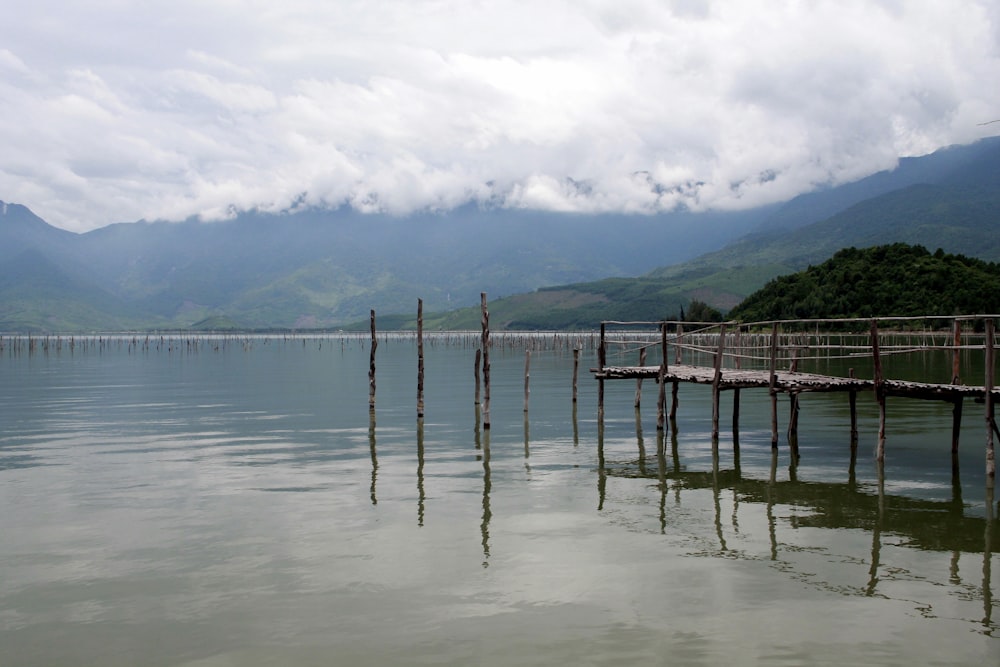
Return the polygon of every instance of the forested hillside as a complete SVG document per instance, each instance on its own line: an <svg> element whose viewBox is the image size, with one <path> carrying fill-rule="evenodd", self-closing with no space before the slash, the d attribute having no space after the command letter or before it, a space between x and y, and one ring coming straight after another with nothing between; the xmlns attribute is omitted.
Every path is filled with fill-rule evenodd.
<svg viewBox="0 0 1000 667"><path fill-rule="evenodd" d="M840 251L827 261L799 272L773 279L731 311L728 317L746 322L777 319L939 315L949 315L1000 312L1000 264L936 250L935 254L920 246L897 243L863 249L849 248Z"/></svg>

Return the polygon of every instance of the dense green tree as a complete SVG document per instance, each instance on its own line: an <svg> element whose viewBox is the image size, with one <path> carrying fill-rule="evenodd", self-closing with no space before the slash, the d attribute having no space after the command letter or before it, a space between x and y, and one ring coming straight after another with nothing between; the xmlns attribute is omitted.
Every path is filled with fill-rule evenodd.
<svg viewBox="0 0 1000 667"><path fill-rule="evenodd" d="M681 319L688 322L722 322L723 318L722 313L718 310L699 300L692 300L689 305L687 311L681 310L682 315Z"/></svg>
<svg viewBox="0 0 1000 667"><path fill-rule="evenodd" d="M898 243L864 249L848 248L838 252L826 262L797 273L776 278L747 298L729 313L732 318L747 321L778 319L940 315L950 315L1000 312L1000 264L937 251L932 254L923 247Z"/></svg>

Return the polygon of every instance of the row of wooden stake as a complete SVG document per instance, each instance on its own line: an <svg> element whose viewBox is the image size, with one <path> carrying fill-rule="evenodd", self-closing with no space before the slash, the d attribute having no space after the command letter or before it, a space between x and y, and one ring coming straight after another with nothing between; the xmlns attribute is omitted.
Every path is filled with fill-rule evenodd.
<svg viewBox="0 0 1000 667"><path fill-rule="evenodd" d="M474 369L475 381L475 404L481 407L482 427L490 430L490 338L489 315L487 304L487 296L484 291L481 295L481 332L480 347L476 348ZM417 389L417 418L421 421L424 417L424 372L422 299L418 299L417 312L417 344L418 366ZM376 350L378 345L376 325L376 314L373 308L370 312L370 334L371 338L369 374L369 410L374 413L376 402ZM528 413L530 390L530 371L531 349L526 349L525 354L524 381L524 412ZM574 363L572 385L572 402L577 403L580 349L576 346L573 350Z"/></svg>

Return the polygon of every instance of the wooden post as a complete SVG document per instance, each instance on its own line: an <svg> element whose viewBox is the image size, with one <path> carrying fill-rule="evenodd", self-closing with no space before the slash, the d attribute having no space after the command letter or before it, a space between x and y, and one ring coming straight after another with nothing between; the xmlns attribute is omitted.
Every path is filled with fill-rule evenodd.
<svg viewBox="0 0 1000 667"><path fill-rule="evenodd" d="M960 384L960 356L961 334L961 321L957 319L954 321L953 344L954 348L953 353L953 363L951 384Z"/></svg>
<svg viewBox="0 0 1000 667"><path fill-rule="evenodd" d="M850 439L852 452L856 452L858 441L858 430L857 411L856 407L857 401L857 391L852 388L849 392L850 426ZM856 373L853 368L849 368L849 377L854 378Z"/></svg>
<svg viewBox="0 0 1000 667"><path fill-rule="evenodd" d="M599 372L603 375L599 378L598 385L598 421L603 424L604 414L604 382L603 373L606 361L606 325L603 321L600 326L600 345L598 351L598 364Z"/></svg>
<svg viewBox="0 0 1000 667"><path fill-rule="evenodd" d="M643 380L641 376L637 380L636 390L634 402L634 407L639 409L641 402L642 384ZM639 355L639 366L644 368L646 360L646 347L641 347Z"/></svg>
<svg viewBox="0 0 1000 667"><path fill-rule="evenodd" d="M480 376L480 372L482 357L482 349L477 347L476 351L474 365L475 387L474 402L476 406L480 405L481 381Z"/></svg>
<svg viewBox="0 0 1000 667"><path fill-rule="evenodd" d="M953 401L953 413L952 436L952 453L956 455L959 449L961 423L963 410L963 396L956 396Z"/></svg>
<svg viewBox="0 0 1000 667"><path fill-rule="evenodd" d="M790 414L787 435L788 440L793 462L797 462L798 458L798 448L797 431L799 408L799 394L796 390L789 393L790 403ZM796 373L798 365L798 349L793 349L790 367L790 372Z"/></svg>
<svg viewBox="0 0 1000 667"><path fill-rule="evenodd" d="M572 402L576 405L578 398L578 372L579 368L580 348L576 346L573 350L573 361L572 394Z"/></svg>
<svg viewBox="0 0 1000 667"><path fill-rule="evenodd" d="M370 310L370 330L371 338L370 357L369 380L369 407L370 411L374 411L376 402L376 349L378 344L376 334L376 322L375 309Z"/></svg>
<svg viewBox="0 0 1000 667"><path fill-rule="evenodd" d="M876 459L880 463L884 462L886 408L883 381L883 376L880 353L878 335L877 321L873 318L871 325L870 341L872 349L874 369L874 386L875 394L879 407L879 422L878 439Z"/></svg>
<svg viewBox="0 0 1000 667"><path fill-rule="evenodd" d="M417 401L417 415L418 419L424 418L424 369L423 336L422 299L418 298L417 319L417 337L418 359Z"/></svg>
<svg viewBox="0 0 1000 667"><path fill-rule="evenodd" d="M734 442L734 451L738 450L739 446L739 438L740 400L740 388L736 387L733 391L733 417L732 426ZM741 339L741 327L737 326L734 344L736 348L735 365L735 369L741 369L742 342Z"/></svg>
<svg viewBox="0 0 1000 667"><path fill-rule="evenodd" d="M712 428L713 448L717 447L717 442L719 434L720 393L722 361L725 344L726 324L720 326L719 342L715 356L713 381L712 386L713 398L712 421Z"/></svg>
<svg viewBox="0 0 1000 667"><path fill-rule="evenodd" d="M529 407L529 397L530 391L529 387L530 369L530 360L531 354L530 350L526 350L525 353L524 387L524 403L523 412L527 414Z"/></svg>
<svg viewBox="0 0 1000 667"><path fill-rule="evenodd" d="M675 350L675 364L680 365L682 362L682 350L681 341L683 334L683 324L678 322L677 326Z"/></svg>
<svg viewBox="0 0 1000 667"><path fill-rule="evenodd" d="M778 441L778 434L776 372L778 341L778 322L773 322L770 346L770 373L769 388L771 403L771 413L772 438L771 443L772 449L777 449Z"/></svg>
<svg viewBox="0 0 1000 667"><path fill-rule="evenodd" d="M666 397L665 380L667 368L666 322L660 322L661 346L661 362L659 370L658 385L657 418L657 430L662 433L665 428L665 407Z"/></svg>
<svg viewBox="0 0 1000 667"><path fill-rule="evenodd" d="M675 364L680 365L682 361L682 348L683 324L678 322L675 341ZM676 419L678 404L678 400L679 382L675 380L672 384L671 399L671 406L668 418L672 421Z"/></svg>
<svg viewBox="0 0 1000 667"><path fill-rule="evenodd" d="M995 355L995 323L993 318L986 319L985 336L985 383L984 390L985 416L987 424L986 464L987 486L992 489L994 485L996 471L995 467L994 434L996 427L994 411L994 396L993 398Z"/></svg>
<svg viewBox="0 0 1000 667"><path fill-rule="evenodd" d="M484 390L484 398L482 406L483 426L484 430L490 430L490 370L489 349L490 345L489 332L489 315L487 307L487 296L485 292L481 292L481 297L482 353L483 364L482 366Z"/></svg>

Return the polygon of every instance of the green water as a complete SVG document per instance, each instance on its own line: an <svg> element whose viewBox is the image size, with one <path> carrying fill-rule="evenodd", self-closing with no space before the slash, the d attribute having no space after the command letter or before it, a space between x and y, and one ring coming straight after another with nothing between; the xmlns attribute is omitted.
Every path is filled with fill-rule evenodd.
<svg viewBox="0 0 1000 667"><path fill-rule="evenodd" d="M792 466L784 435L776 458L770 448L770 404L766 392L742 391L738 454L727 427L713 458L710 395L706 387L681 386L677 431L656 433L656 384L647 381L637 414L632 381L608 382L605 427L596 422L596 383L585 370L597 363L591 349L582 354L578 406L571 404L573 358L568 347L531 352L529 412L524 415L524 351L500 348L492 354L491 430L483 430L473 399L474 348L432 343L426 349L425 420L416 422L416 348L410 341L388 340L378 346L376 420L368 413L368 350L360 338L256 338L237 343L121 345L3 354L0 370L0 665L486 665L999 664L1000 632L992 579L1000 551L995 505L986 495L983 472L985 434L981 406L967 404L958 475L952 474L950 405L890 400L886 467L881 480L873 460L876 410L870 394L859 397L861 435L853 466L845 395L803 395L799 429L800 461ZM728 425L731 396L725 396L722 422Z"/></svg>

